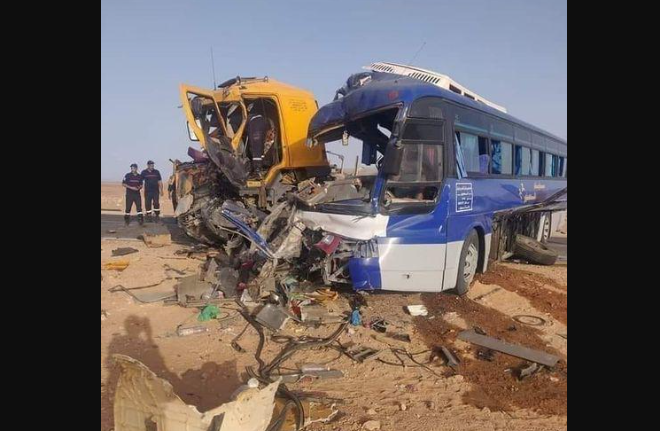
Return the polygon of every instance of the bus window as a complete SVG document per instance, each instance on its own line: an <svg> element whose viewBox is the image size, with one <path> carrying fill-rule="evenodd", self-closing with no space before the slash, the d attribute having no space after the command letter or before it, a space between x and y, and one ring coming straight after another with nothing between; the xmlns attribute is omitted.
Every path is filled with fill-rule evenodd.
<svg viewBox="0 0 660 431"><path fill-rule="evenodd" d="M515 176L530 176L534 175L533 173L532 156L532 150L529 148L518 146L516 147L515 168Z"/></svg>
<svg viewBox="0 0 660 431"><path fill-rule="evenodd" d="M444 177L444 146L437 144L419 144L405 143L404 151L400 174L389 181L387 189L386 206L390 206L398 204L419 203L432 203L436 201L440 190L439 185Z"/></svg>
<svg viewBox="0 0 660 431"><path fill-rule="evenodd" d="M443 100L435 97L427 97L419 100L414 103L410 111L409 116L410 118L444 120L443 107Z"/></svg>
<svg viewBox="0 0 660 431"><path fill-rule="evenodd" d="M511 144L495 140L493 140L491 145L492 149L492 173L499 175L513 175L513 145Z"/></svg>
<svg viewBox="0 0 660 431"><path fill-rule="evenodd" d="M568 172L567 165L568 161L567 158L561 158L561 177L566 178L567 178L567 170Z"/></svg>
<svg viewBox="0 0 660 431"><path fill-rule="evenodd" d="M541 176L541 153L537 150L532 150L532 160L531 175L534 176Z"/></svg>
<svg viewBox="0 0 660 431"><path fill-rule="evenodd" d="M400 174L392 179L391 182L405 183L432 182L438 182L442 181L444 175L443 158L443 146L435 144L424 145L416 144L404 144L404 154Z"/></svg>
<svg viewBox="0 0 660 431"><path fill-rule="evenodd" d="M490 158L488 146L488 139L474 135L462 132L457 132L457 136L462 149L465 167L468 173L477 174L488 174L490 169Z"/></svg>
<svg viewBox="0 0 660 431"><path fill-rule="evenodd" d="M551 154L546 153L545 156L544 169L545 173L544 176L547 177L553 177L554 175L554 156Z"/></svg>
<svg viewBox="0 0 660 431"><path fill-rule="evenodd" d="M424 141L444 142L444 123L440 122L434 122L424 123L422 122L412 121L407 124L403 136L403 140Z"/></svg>
<svg viewBox="0 0 660 431"><path fill-rule="evenodd" d="M561 177L562 175L562 158L559 156L554 155L556 156L553 156L553 177Z"/></svg>

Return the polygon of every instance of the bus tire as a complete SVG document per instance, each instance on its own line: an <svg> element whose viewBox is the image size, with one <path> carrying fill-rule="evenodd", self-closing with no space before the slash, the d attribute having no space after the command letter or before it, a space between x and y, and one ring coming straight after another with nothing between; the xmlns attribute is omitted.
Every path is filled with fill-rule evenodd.
<svg viewBox="0 0 660 431"><path fill-rule="evenodd" d="M531 238L519 234L516 238L515 255L528 261L531 263L536 264L550 266L555 265L559 257L558 253L542 243Z"/></svg>
<svg viewBox="0 0 660 431"><path fill-rule="evenodd" d="M480 245L479 236L476 230L473 230L464 244L461 256L459 267L458 280L456 290L459 296L463 296L467 295L479 269L478 267L480 259Z"/></svg>

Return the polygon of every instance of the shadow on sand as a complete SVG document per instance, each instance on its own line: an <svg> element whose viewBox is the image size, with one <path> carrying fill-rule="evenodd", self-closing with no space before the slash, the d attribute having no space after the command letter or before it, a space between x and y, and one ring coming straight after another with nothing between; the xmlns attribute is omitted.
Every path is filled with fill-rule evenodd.
<svg viewBox="0 0 660 431"><path fill-rule="evenodd" d="M198 369L191 369L179 375L169 369L157 343L154 339L151 325L149 319L131 315L124 323L125 329L125 334L115 334L109 346L109 356L104 366L110 371L108 381L102 382L101 391L101 417L102 431L109 431L114 429L113 411L114 393L119 377L119 371L112 361L113 355L120 354L129 356L142 362L161 378L170 382L173 386L177 395L183 399L187 404L195 405L203 413L229 401L233 393L242 384L235 360L222 363L207 362ZM180 343L185 344L187 339L181 338Z"/></svg>

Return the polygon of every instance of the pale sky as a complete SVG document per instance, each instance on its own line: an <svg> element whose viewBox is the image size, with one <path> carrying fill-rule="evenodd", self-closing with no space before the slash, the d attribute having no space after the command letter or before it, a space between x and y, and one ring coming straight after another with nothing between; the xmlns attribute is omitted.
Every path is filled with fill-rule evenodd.
<svg viewBox="0 0 660 431"><path fill-rule="evenodd" d="M235 76L268 76L313 91L322 105L329 103L348 77L374 61L409 63L425 42L425 47L414 60L414 65L446 74L483 96L508 108L511 114L561 137L567 138L568 81L567 72L567 0L390 0L329 0L323 1L301 0L274 1L262 0L224 1L200 0L101 0L101 180L119 181L133 162L144 165L149 158L155 160L165 176L171 172L170 158L186 159L187 147L198 145L188 140L183 112L179 108L178 85L184 83L211 88L213 83L210 55L211 47L215 52L218 83ZM339 144L329 150L346 153L351 159L361 151L357 146L346 150Z"/></svg>

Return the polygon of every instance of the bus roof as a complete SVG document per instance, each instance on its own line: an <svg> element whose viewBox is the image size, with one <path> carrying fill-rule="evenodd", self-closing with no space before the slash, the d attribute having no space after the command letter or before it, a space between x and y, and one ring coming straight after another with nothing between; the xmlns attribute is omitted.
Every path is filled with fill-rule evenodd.
<svg viewBox="0 0 660 431"><path fill-rule="evenodd" d="M567 146L567 141L539 128L483 103L458 94L428 82L414 78L395 74L374 71L353 75L348 81L346 86L337 93L344 96L321 108L312 121L310 128L310 136L317 136L327 130L355 120L369 113L398 105L409 106L417 100L423 97L438 97L460 105L465 106L524 128Z"/></svg>

